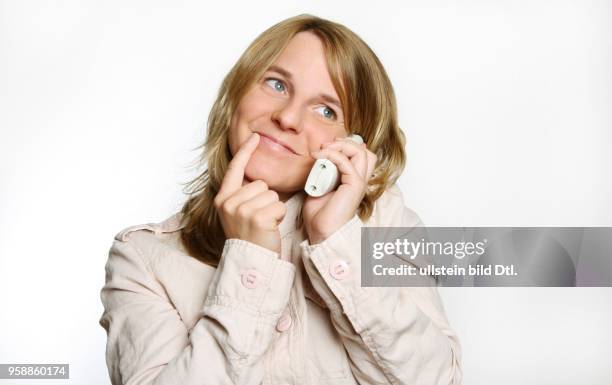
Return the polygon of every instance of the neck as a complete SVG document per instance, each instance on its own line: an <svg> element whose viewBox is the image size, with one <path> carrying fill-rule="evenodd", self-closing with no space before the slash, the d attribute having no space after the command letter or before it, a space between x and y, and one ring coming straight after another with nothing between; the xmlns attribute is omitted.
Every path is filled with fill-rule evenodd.
<svg viewBox="0 0 612 385"><path fill-rule="evenodd" d="M277 192L279 196L279 200L283 202L285 202L295 193L287 192Z"/></svg>

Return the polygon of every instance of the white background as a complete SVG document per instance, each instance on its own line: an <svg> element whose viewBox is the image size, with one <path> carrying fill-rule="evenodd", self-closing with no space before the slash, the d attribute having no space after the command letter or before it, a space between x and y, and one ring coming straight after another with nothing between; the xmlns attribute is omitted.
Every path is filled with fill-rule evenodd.
<svg viewBox="0 0 612 385"><path fill-rule="evenodd" d="M408 165L400 181L406 202L428 225L501 226L612 226L612 70L612 5L603 1L451 1L373 2L247 2L133 1L0 1L0 363L71 363L71 380L53 384L109 384L104 355L106 336L98 321L103 310L98 293L104 282L104 266L113 235L128 225L162 220L179 209L184 199L180 185L196 174L191 166L200 153L192 151L204 137L205 121L222 78L250 42L266 28L287 17L306 12L339 21L355 31L374 49L387 69L398 98L401 125L407 136ZM444 288L442 292L450 322L460 335L463 348L464 384L609 384L612 377L612 290L597 288L516 289ZM29 382L0 380L0 384L25 384Z"/></svg>

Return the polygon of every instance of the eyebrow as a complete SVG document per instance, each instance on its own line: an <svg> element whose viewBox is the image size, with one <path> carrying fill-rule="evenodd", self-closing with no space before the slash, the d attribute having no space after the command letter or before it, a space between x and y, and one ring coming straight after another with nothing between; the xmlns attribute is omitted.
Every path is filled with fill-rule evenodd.
<svg viewBox="0 0 612 385"><path fill-rule="evenodd" d="M287 70L283 68L276 65L271 65L268 69L268 71L273 71L279 73L287 78L287 79L292 80L292 74ZM342 107L339 101L334 97L330 95L324 93L320 93L319 97L329 103L332 104L336 105L342 111Z"/></svg>

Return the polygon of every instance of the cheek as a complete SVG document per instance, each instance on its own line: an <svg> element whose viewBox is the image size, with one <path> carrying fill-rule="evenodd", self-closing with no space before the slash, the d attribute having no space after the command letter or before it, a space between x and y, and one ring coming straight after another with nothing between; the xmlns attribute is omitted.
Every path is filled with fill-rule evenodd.
<svg viewBox="0 0 612 385"><path fill-rule="evenodd" d="M257 102L252 101L254 98L247 95L242 99L232 117L229 133L228 141L231 152L233 156L238 150L243 142L246 141L251 134L250 123L252 121L258 116L258 109Z"/></svg>
<svg viewBox="0 0 612 385"><path fill-rule="evenodd" d="M248 122L264 114L270 110L270 106L271 104L266 95L255 88L245 95L239 104L237 110L241 121Z"/></svg>
<svg viewBox="0 0 612 385"><path fill-rule="evenodd" d="M239 123L237 119L237 115L236 114L232 120L228 134L228 143L232 156L237 152L240 146L240 138L241 136L238 127Z"/></svg>
<svg viewBox="0 0 612 385"><path fill-rule="evenodd" d="M300 159L280 161L276 158L272 157L267 153L262 151L256 150L251 157L245 169L245 176L250 180L255 180L260 179L264 181L273 189L284 192L300 190L303 186L309 173L313 163L306 159Z"/></svg>
<svg viewBox="0 0 612 385"><path fill-rule="evenodd" d="M310 151L316 151L322 148L322 145L327 142L333 142L335 138L344 136L342 134L336 133L332 131L325 131L321 130L323 131L313 133L309 138L309 147Z"/></svg>

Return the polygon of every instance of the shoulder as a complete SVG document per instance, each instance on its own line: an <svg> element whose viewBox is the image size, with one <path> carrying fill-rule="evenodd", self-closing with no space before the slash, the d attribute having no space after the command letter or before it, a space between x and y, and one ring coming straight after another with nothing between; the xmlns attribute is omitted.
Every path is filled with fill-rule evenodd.
<svg viewBox="0 0 612 385"><path fill-rule="evenodd" d="M380 226L387 226L391 227L396 226L406 227L425 226L417 213L406 205L403 193L397 184L394 184L386 190L383 193L375 203L373 212L369 221L371 225Z"/></svg>
<svg viewBox="0 0 612 385"><path fill-rule="evenodd" d="M138 237L147 234L159 235L167 233L177 232L185 226L180 223L181 213L178 212L160 222L151 222L129 226L121 230L114 237L114 239L125 242L130 238Z"/></svg>
<svg viewBox="0 0 612 385"><path fill-rule="evenodd" d="M151 222L129 226L124 228L115 234L113 245L115 247L119 244L129 245L139 253L142 257L147 256L148 259L155 259L159 256L174 252L184 253L180 244L180 230L185 226L181 221L181 213L179 212L159 222Z"/></svg>

